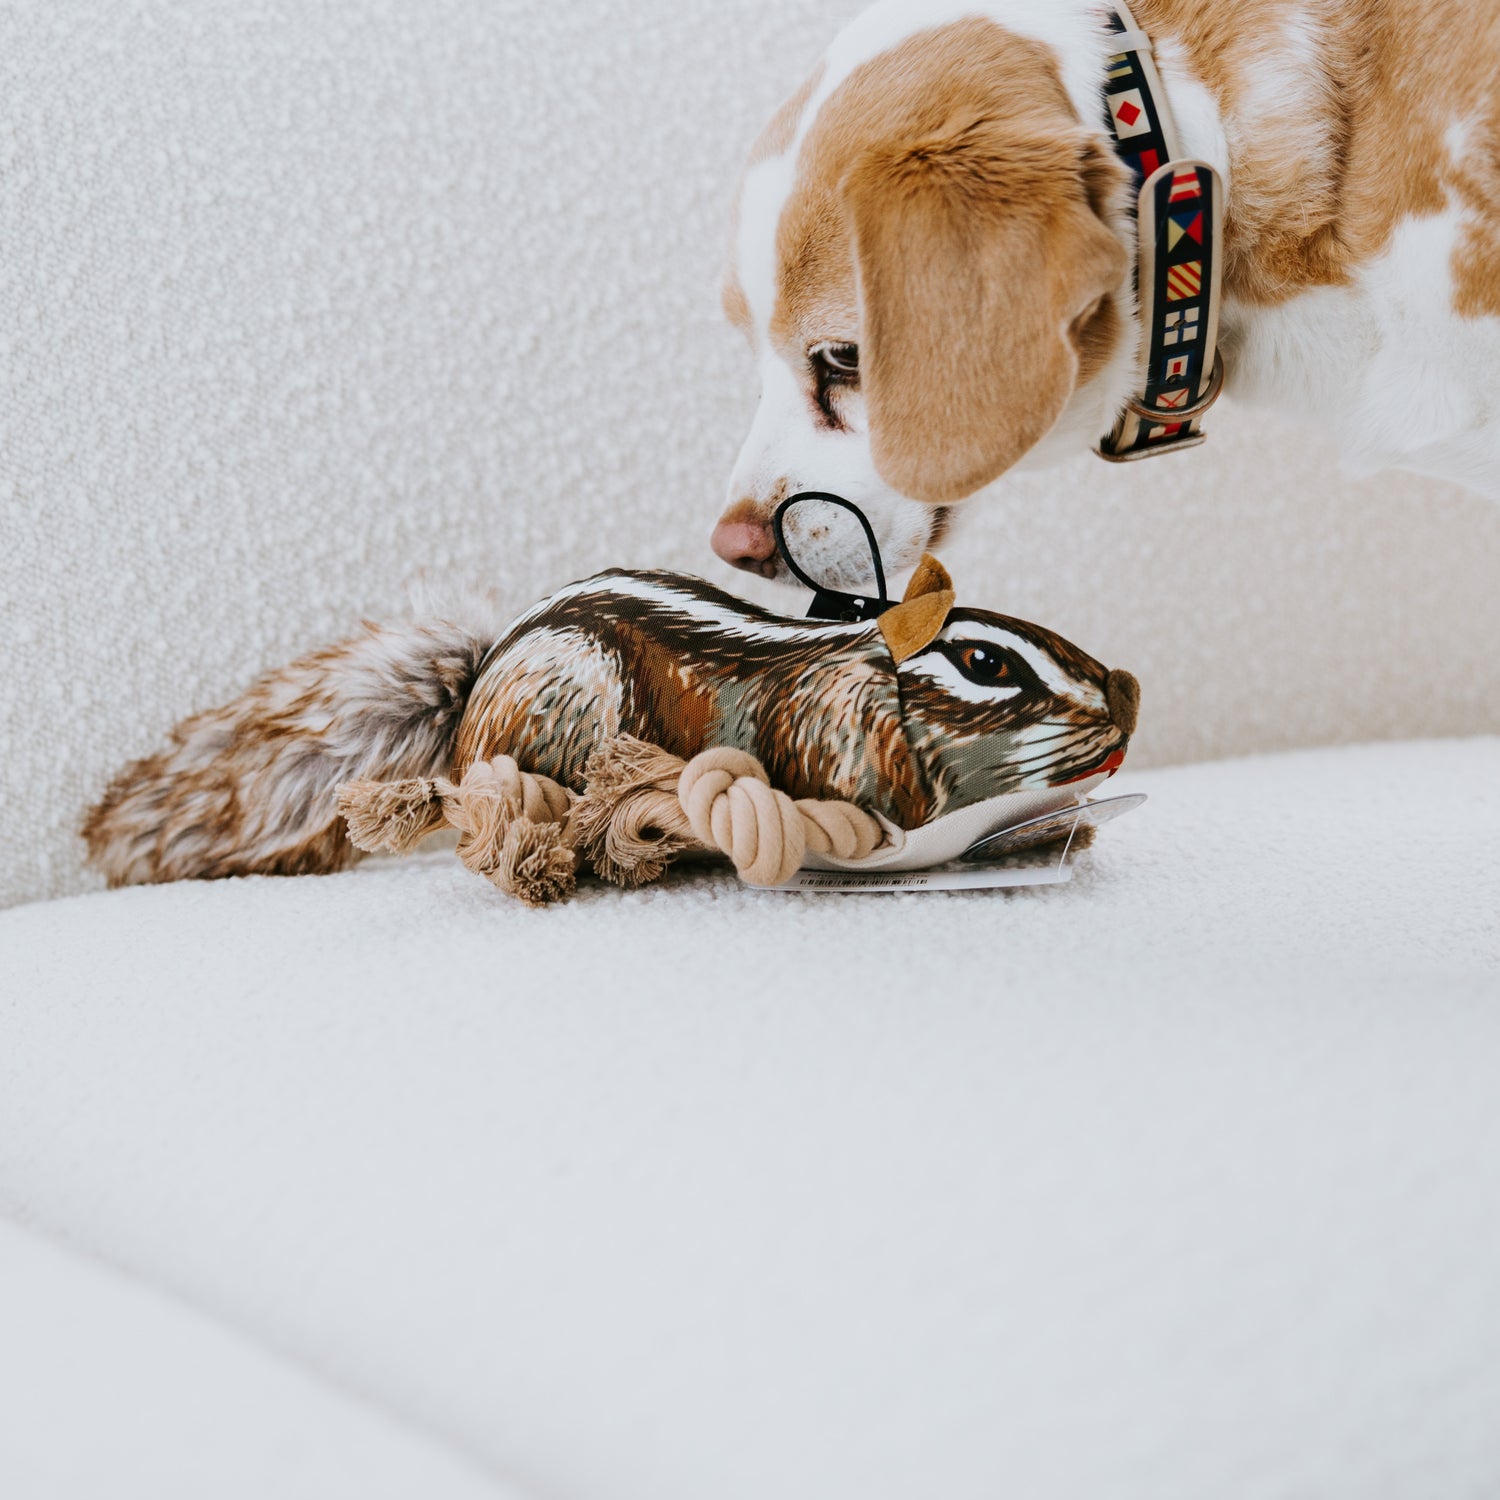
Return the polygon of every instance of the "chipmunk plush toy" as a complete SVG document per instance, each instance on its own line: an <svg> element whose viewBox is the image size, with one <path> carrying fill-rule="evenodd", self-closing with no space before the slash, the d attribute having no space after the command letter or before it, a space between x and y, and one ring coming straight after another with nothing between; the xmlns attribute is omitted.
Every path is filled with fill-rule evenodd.
<svg viewBox="0 0 1500 1500"><path fill-rule="evenodd" d="M502 888L534 903L568 894L580 861L622 884L654 878L683 850L720 850L752 883L779 884L804 864L826 869L918 869L952 858L986 833L1074 805L1121 764L1137 717L1138 686L1049 631L996 614L957 607L947 573L928 557L900 602L872 619L799 621L774 616L686 575L611 571L564 588L532 608L497 640L447 622L376 627L262 677L238 700L184 721L163 752L128 766L88 815L84 831L92 861L116 884L248 874L337 871L369 849L405 850L445 822L460 829L459 855Z"/></svg>

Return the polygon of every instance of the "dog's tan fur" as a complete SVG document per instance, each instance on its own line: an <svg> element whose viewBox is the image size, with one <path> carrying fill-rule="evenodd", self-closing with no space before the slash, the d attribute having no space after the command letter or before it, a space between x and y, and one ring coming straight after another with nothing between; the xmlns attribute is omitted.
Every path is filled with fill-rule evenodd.
<svg viewBox="0 0 1500 1500"><path fill-rule="evenodd" d="M781 218L776 245L782 275L770 332L777 347L801 348L834 330L869 349L862 373L877 466L903 493L936 503L961 498L1021 456L1053 422L1080 379L1087 379L1122 327L1114 298L1129 263L1111 220L1121 215L1124 171L1077 126L1048 50L975 18L929 33L921 43L919 72L903 47L858 68L820 113L801 149L797 185ZM1050 246L1066 242L1069 256L1048 255ZM930 434L940 425L944 441L935 451ZM1013 277L1017 264L1040 274Z"/></svg>
<svg viewBox="0 0 1500 1500"><path fill-rule="evenodd" d="M729 561L768 576L779 571L764 539L776 502L791 489L829 490L854 498L870 516L892 566L910 565L932 541L933 507L975 494L1015 464L1053 465L1095 445L1139 386L1140 337L1128 277L1135 228L1121 211L1122 175L1101 119L1108 54L1103 8L1072 0L975 0L972 10L940 0L879 0L835 41L818 73L788 102L754 150L739 204L725 303L759 361L762 400L732 476L715 548ZM1149 36L1183 152L1217 165L1227 182L1220 333L1230 395L1320 423L1358 465L1398 464L1500 494L1500 110L1500 0L1461 6L1421 0L1137 0L1133 20ZM820 572L853 587L854 552L830 545Z"/></svg>
<svg viewBox="0 0 1500 1500"><path fill-rule="evenodd" d="M1192 0L1138 0L1132 11L1160 47L1177 46L1229 117L1246 123L1245 144L1234 163L1233 190L1226 219L1227 291L1243 301L1264 304L1282 301L1312 286L1346 285L1353 271L1384 251L1402 221L1442 211L1451 195L1469 211L1469 224L1454 263L1453 306L1463 317L1500 314L1500 91L1495 78L1500 49L1500 5L1437 5L1428 0L1322 0L1238 0L1234 6L1203 5ZM1283 108L1266 113L1259 90L1267 41L1302 26L1306 37L1305 78L1286 80ZM1447 135L1455 119L1467 121L1456 156Z"/></svg>
<svg viewBox="0 0 1500 1500"><path fill-rule="evenodd" d="M799 120L823 75L821 64L772 117L753 146L749 159L749 166L786 151L793 141ZM727 319L742 331L748 333L752 320L750 308L732 263L726 272L722 288L722 305ZM739 208L738 199L731 213L737 222Z"/></svg>

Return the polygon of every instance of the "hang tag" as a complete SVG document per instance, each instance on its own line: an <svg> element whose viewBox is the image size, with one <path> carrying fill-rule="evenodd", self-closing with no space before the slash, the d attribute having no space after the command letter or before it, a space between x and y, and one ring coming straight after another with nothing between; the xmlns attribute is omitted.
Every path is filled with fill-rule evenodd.
<svg viewBox="0 0 1500 1500"><path fill-rule="evenodd" d="M772 889L831 892L885 892L1015 888L1068 883L1073 877L1071 836L1084 824L1098 827L1144 804L1145 794L1130 794L1086 803L1035 817L980 839L956 859L930 869L851 871L801 869L787 882ZM1031 864L1022 857L1022 851L1048 845L1047 857ZM1061 842L1060 852L1051 852Z"/></svg>
<svg viewBox="0 0 1500 1500"><path fill-rule="evenodd" d="M1080 826L1085 824L1097 828L1143 805L1147 799L1145 794L1135 793L1107 799L1085 802L1073 808L1042 815L980 839L959 857L961 862L976 863L994 859L1058 840L1066 840Z"/></svg>

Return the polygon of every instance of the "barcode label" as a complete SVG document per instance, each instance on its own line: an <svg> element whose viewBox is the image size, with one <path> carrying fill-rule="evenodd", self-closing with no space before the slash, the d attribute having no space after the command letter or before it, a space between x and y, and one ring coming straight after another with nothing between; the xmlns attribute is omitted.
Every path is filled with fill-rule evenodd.
<svg viewBox="0 0 1500 1500"><path fill-rule="evenodd" d="M1021 887L1066 883L1072 879L1072 866L1053 862L1045 866L940 868L926 871L856 872L802 870L785 883L772 889L787 891L871 892L929 891Z"/></svg>

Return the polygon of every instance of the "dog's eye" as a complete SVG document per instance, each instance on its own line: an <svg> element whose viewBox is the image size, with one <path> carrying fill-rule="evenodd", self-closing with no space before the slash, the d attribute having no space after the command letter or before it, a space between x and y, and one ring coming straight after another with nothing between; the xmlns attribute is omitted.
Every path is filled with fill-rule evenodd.
<svg viewBox="0 0 1500 1500"><path fill-rule="evenodd" d="M835 383L851 383L859 378L859 350L856 344L841 342L826 342L814 346L809 352L809 358L822 378Z"/></svg>
<svg viewBox="0 0 1500 1500"><path fill-rule="evenodd" d="M966 678L980 686L994 686L1019 687L1028 685L1031 673L1013 653L986 642L972 641L946 643L945 652Z"/></svg>

